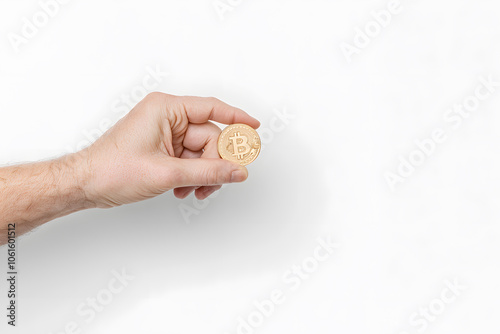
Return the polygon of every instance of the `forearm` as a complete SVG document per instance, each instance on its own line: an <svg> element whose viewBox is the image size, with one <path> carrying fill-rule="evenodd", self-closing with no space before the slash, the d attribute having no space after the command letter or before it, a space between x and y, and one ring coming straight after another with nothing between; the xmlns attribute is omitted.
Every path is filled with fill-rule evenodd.
<svg viewBox="0 0 500 334"><path fill-rule="evenodd" d="M95 206L92 202L88 200L84 190L88 173L82 153L68 155L55 160L0 168L0 245L6 243L8 223L16 223L16 234L20 235L52 219Z"/></svg>

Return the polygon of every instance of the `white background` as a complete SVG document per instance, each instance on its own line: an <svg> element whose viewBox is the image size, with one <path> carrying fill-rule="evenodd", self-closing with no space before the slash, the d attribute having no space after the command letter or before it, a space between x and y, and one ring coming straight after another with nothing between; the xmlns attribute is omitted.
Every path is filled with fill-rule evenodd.
<svg viewBox="0 0 500 334"><path fill-rule="evenodd" d="M401 10L349 63L340 48L343 42L352 44L358 27L362 29L373 20L370 12L386 8L388 1L235 0L221 20L211 0L159 1L69 1L15 52L8 34L21 34L23 24L41 10L38 0L0 1L0 164L47 159L74 150L107 119L115 122L121 115L112 108L124 95L136 91L151 67L168 73L154 89L176 95L215 96L256 116L269 131L277 110L296 116L277 131L260 132L267 143L258 160L249 166L250 177L245 184L226 186L216 198L196 204L191 197L181 202L168 193L152 200L110 210L89 210L58 219L19 239L18 327L6 326L7 283L1 278L1 333L64 333L68 323L76 323L81 333L237 333L238 317L245 319L255 311L254 302L269 298L272 289L281 289L287 298L251 333L452 333L497 332L500 294L499 128L500 87L455 129L443 119L447 110L473 94L482 77L500 81L500 5L495 0L401 0ZM383 175L397 171L400 156L406 158L418 148L414 141L429 138L436 127L446 131L447 140L436 148L415 171L392 191ZM293 292L282 277L294 265L311 258L319 238L331 237L340 246ZM107 287L115 269L136 277L91 322L77 312L77 307ZM414 313L438 304L447 281L456 280L466 288L423 326L409 322ZM1 269L6 273L6 248L2 246ZM181 211L187 206L195 211L186 220Z"/></svg>

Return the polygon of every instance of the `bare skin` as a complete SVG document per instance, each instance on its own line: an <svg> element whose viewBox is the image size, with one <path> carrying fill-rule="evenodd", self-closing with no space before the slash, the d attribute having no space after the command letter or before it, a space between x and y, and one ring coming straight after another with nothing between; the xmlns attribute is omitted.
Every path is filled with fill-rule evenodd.
<svg viewBox="0 0 500 334"><path fill-rule="evenodd" d="M6 243L8 224L15 223L17 236L54 219L78 211L90 208L110 208L151 198L173 189L175 197L184 198L194 191L197 199L203 199L219 189L224 183L243 182L249 176L246 168L220 158L217 151L217 141L220 130L212 121L228 124L243 123L258 129L260 123L242 110L230 106L214 98L181 97L158 93L152 93L139 103L123 118L92 145L82 151L49 161L0 168L0 245Z"/></svg>

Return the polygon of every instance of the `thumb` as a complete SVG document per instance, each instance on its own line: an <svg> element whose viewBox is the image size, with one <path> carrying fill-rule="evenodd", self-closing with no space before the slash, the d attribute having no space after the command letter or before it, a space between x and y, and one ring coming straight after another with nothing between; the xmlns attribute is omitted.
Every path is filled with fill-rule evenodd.
<svg viewBox="0 0 500 334"><path fill-rule="evenodd" d="M175 166L176 172L175 170L176 179L172 180L175 187L196 186L219 185L227 183L242 182L246 180L248 176L248 170L243 166L221 159L197 158L199 159L177 159Z"/></svg>

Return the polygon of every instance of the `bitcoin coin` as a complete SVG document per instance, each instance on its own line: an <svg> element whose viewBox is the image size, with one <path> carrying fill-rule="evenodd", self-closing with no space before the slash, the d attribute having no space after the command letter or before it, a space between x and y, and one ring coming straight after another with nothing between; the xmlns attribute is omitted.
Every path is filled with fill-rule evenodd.
<svg viewBox="0 0 500 334"><path fill-rule="evenodd" d="M233 124L226 127L221 133L218 140L218 150L219 154L223 159L235 162L241 165L247 165L254 161L260 152L261 146L260 138L257 132L250 126L243 124Z"/></svg>

